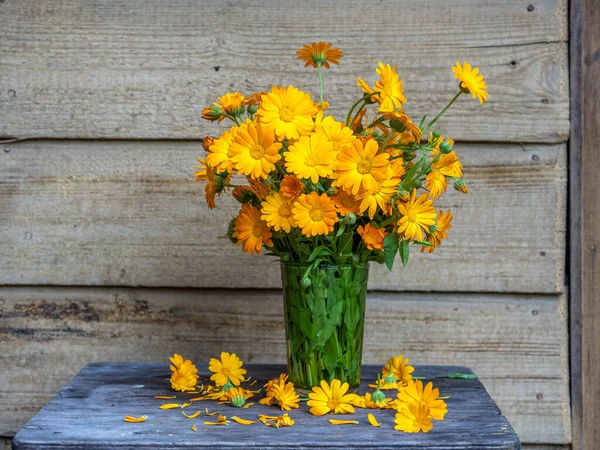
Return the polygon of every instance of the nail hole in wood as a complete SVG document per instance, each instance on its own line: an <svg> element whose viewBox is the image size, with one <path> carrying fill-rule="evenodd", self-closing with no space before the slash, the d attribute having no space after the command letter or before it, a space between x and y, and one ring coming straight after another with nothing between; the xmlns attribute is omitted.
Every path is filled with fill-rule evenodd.
<svg viewBox="0 0 600 450"><path fill-rule="evenodd" d="M528 4L527 11L531 12L534 11L535 7L534 6L530 4L529 6Z"/></svg>

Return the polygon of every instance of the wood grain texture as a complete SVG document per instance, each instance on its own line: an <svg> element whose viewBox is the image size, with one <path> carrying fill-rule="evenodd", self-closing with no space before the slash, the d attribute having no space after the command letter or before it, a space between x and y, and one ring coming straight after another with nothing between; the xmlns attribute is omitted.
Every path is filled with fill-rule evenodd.
<svg viewBox="0 0 600 450"><path fill-rule="evenodd" d="M583 441L582 354L582 308L583 304L582 293L583 286L582 267L583 226L582 171L583 112L583 42L582 38L584 17L584 0L571 0L569 6L570 36L569 45L571 109L571 131L568 148L569 164L569 197L568 208L569 226L568 230L569 294L569 314L570 326L569 330L570 348L570 379L572 414L572 434L574 450L585 450Z"/></svg>
<svg viewBox="0 0 600 450"><path fill-rule="evenodd" d="M583 105L581 150L582 210L582 241L576 244L575 252L580 251L582 259L581 320L581 331L582 417L583 423L581 441L582 449L597 447L600 440L600 359L599 345L600 341L600 266L598 262L598 248L600 248L600 187L598 183L597 171L600 166L600 156L598 152L598 142L600 138L600 84L600 29L597 25L600 21L600 3L595 0L584 0L583 5L582 52L582 87Z"/></svg>
<svg viewBox="0 0 600 450"><path fill-rule="evenodd" d="M120 449L124 447L152 449L187 449L192 448L237 449L243 447L270 449L324 448L361 449L376 447L382 449L406 448L428 450L474 449L483 450L517 450L522 447L513 429L477 379L439 379L449 373L472 373L468 368L457 366L415 366L415 372L424 377L424 382L433 381L443 395L450 396L446 401L448 409L443 421L437 421L429 434L402 434L392 432L395 411L359 409L352 416L358 425L335 428L329 423L328 418L309 415L307 403L302 402L298 409L288 412L295 422L294 427L278 429L266 427L257 422L252 426L243 426L233 423L227 427L209 427L202 424L205 419L188 420L178 411L158 409L166 401L153 398L158 393L170 392L168 363L95 363L88 365L58 393L56 397L17 434L13 442L15 450L68 449ZM276 415L274 408L256 403L247 411L227 405L217 407L228 418L234 415L255 421L259 414ZM248 374L261 386L285 370L285 365L247 365ZM363 377L359 393L367 392L369 383L376 375L380 366L363 366ZM149 416L145 423L132 425L123 421L125 415ZM199 366L200 384L210 383L206 363ZM373 411L382 425L377 429L369 424L366 415ZM186 402L195 395L180 393L173 402ZM201 402L189 407L190 413L206 406L208 402ZM196 433L190 429L193 422L198 422ZM214 408L215 402L210 402L210 408Z"/></svg>
<svg viewBox="0 0 600 450"><path fill-rule="evenodd" d="M0 115L0 136L68 138L195 139L215 130L199 119L203 108L226 91L237 90L247 93L264 90L273 84L294 84L313 93L319 92L316 74L295 60L295 51L302 43L318 40L332 41L347 53L340 66L326 73L326 96L333 101L331 111L339 116L360 94L353 80L360 76L374 83L374 68L380 60L398 66L405 83L408 102L406 108L410 115L436 114L453 95L457 86L450 69L456 60L466 60L480 67L489 85L490 101L482 106L468 98L461 99L440 122L440 128L455 139L464 141L565 142L569 131L569 116L566 0L509 1L448 0L427 0L419 2L388 0L366 4L361 0L328 2L269 1L236 2L179 0L166 3L161 0L96 2L91 0L27 0L3 2L0 12L3 25L0 46ZM423 20L434 16L441 20Z"/></svg>
<svg viewBox="0 0 600 450"><path fill-rule="evenodd" d="M285 349L281 292L277 291L192 290L88 288L5 287L0 289L0 371L9 375L0 379L0 435L12 435L28 420L85 364L95 361L165 361L174 351L201 363L224 350L236 352L247 363L285 362ZM566 299L553 296L527 296L480 294L431 294L374 292L368 295L363 364L382 364L390 355L402 352L415 364L423 362L444 365L460 363L472 367L525 443L570 443L566 313Z"/></svg>
<svg viewBox="0 0 600 450"><path fill-rule="evenodd" d="M0 151L0 253L7 257L0 259L0 284L35 284L271 288L280 286L279 266L269 257L245 254L226 239L218 239L226 233L228 221L239 211L239 204L229 195L219 198L217 210L209 211L203 199L203 186L192 181L193 165L200 152L200 144L176 142L159 143L34 141L14 144ZM566 150L564 145L553 146L457 144L456 148L463 162L470 193L466 196L452 190L437 204L441 208L451 208L454 216L448 240L432 256L412 251L409 267L405 271L397 263L391 275L383 266L371 265L370 289L441 291L492 291L555 293L563 290L565 247Z"/></svg>

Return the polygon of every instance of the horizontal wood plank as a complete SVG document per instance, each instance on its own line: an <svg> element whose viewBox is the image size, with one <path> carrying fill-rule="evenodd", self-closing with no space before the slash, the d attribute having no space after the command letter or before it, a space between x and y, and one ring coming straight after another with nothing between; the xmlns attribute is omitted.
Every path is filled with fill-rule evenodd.
<svg viewBox="0 0 600 450"><path fill-rule="evenodd" d="M7 146L0 153L0 255L0 284L33 284L135 286L274 288L280 287L279 266L269 257L245 254L226 239L218 239L226 233L228 221L239 211L239 204L229 195L221 196L216 210L208 211L203 198L203 186L192 181L193 166L201 148L198 143L168 142L164 143L32 141ZM406 271L397 263L391 275L384 267L371 264L370 289L442 291L482 291L556 293L563 289L565 249L566 146L457 144L456 148L465 165L465 176L470 188L470 195L462 195L452 189L438 204L440 208L451 208L454 216L449 237L431 256L413 251Z"/></svg>
<svg viewBox="0 0 600 450"><path fill-rule="evenodd" d="M426 450L521 450L521 444L516 434L478 379L457 379L439 378L451 373L473 374L469 367L417 365L414 371L424 378L424 382L433 381L441 394L446 396L447 411L443 421L436 421L430 434L402 434L393 431L395 411L357 408L351 417L357 421L352 427L334 430L326 418L312 415L306 402L300 402L299 408L288 412L294 423L292 428L277 430L259 425L254 427L205 427L200 418L196 434L190 431L190 421L178 411L158 409L166 401L155 399L156 394L170 391L169 363L117 362L100 362L86 365L13 439L14 450L47 450L55 448L74 450L120 450L124 448L142 448L146 450L233 449L248 447L269 450L323 449L362 450L366 448ZM261 387L286 370L284 364L246 364L247 373ZM274 407L259 404L253 397L254 406L246 411L229 405L217 406L222 414L230 417L234 414L255 420L259 414L274 415ZM369 391L368 385L382 369L377 365L363 365L359 394ZM145 415L148 419L134 428L122 419L127 415L138 417ZM209 381L207 364L198 364L199 384ZM174 403L183 403L199 394L178 393ZM211 401L189 406L189 411L216 406ZM380 423L380 428L373 427L366 416L372 412Z"/></svg>
<svg viewBox="0 0 600 450"><path fill-rule="evenodd" d="M566 0L507 1L477 0L421 0L417 6L408 0L387 0L366 4L360 0L330 2L279 0L224 3L219 0L203 1L201 5L192 0L163 2L159 0L98 2L87 0L25 0L1 5L3 29L0 45L0 115L0 136L60 138L196 139L216 130L200 119L202 109L226 91L237 90L247 93L264 90L273 84L294 84L314 94L319 91L316 73L295 60L295 51L302 43L318 40L332 41L346 52L340 66L325 73L326 98L332 101L331 111L340 117L360 93L353 80L358 76L374 82L374 68L380 60L398 66L405 83L408 113L417 117L438 112L453 95L457 86L450 69L456 60L466 60L479 67L489 83L490 101L482 106L468 98L461 99L440 122L440 128L455 139L464 141L565 142L569 131L567 27ZM435 16L444 20L426 20Z"/></svg>
<svg viewBox="0 0 600 450"><path fill-rule="evenodd" d="M12 435L85 364L95 361L164 361L175 351L200 363L224 350L237 352L246 363L270 363L286 361L281 293L277 291L187 290L103 288L0 287L0 371L8 375L0 379L0 435ZM373 292L368 299L363 364L380 364L393 354L403 352L415 364L466 365L475 370L524 443L570 443L566 313L565 297L492 294L430 294Z"/></svg>

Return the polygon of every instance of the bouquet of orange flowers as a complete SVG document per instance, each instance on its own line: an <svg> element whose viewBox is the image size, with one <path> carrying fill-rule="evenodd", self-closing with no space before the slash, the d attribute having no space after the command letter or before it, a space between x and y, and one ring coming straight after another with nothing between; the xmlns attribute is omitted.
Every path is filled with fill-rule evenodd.
<svg viewBox="0 0 600 450"><path fill-rule="evenodd" d="M317 104L310 95L293 86L272 87L269 92L255 93L247 97L239 93L227 93L203 111L203 118L212 121L230 120L233 125L217 138L205 137L203 144L207 154L195 176L197 181L205 181L205 195L209 208L215 208L215 197L228 190L241 205L239 213L229 224L228 237L247 252L261 253L263 248L283 261L316 266L320 264L344 265L350 262L363 263L370 261L385 263L390 270L398 252L403 264L407 264L411 246L419 246L421 251L433 252L447 236L452 216L450 211L437 210L432 203L446 192L449 181L460 192L467 193L467 186L462 177L462 166L453 147L453 139L445 139L433 127L439 118L462 93L470 93L482 103L487 99L486 84L476 68L458 63L452 69L459 82L458 93L430 122L424 116L417 125L404 111L404 88L395 67L380 62L376 72L379 78L373 87L359 77L356 81L363 95L350 107L344 122L326 114L328 102L323 100L322 69L338 63L343 53L332 45L320 42L302 46L297 57L317 69L320 89L320 100Z"/></svg>

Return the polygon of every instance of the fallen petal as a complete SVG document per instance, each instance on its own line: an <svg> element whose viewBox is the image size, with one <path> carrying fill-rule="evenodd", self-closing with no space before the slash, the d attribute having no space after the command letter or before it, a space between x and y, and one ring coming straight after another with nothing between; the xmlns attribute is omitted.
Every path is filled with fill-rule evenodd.
<svg viewBox="0 0 600 450"><path fill-rule="evenodd" d="M368 416L368 420L371 425L375 427L380 427L380 424L376 419L373 414L369 413Z"/></svg>
<svg viewBox="0 0 600 450"><path fill-rule="evenodd" d="M255 424L255 422L250 420L243 419L236 416L233 416L230 418L234 421L239 424L246 425L250 425Z"/></svg>
<svg viewBox="0 0 600 450"><path fill-rule="evenodd" d="M196 424L194 424L193 426L192 424L191 430L195 432L197 431Z"/></svg>
<svg viewBox="0 0 600 450"><path fill-rule="evenodd" d="M355 420L341 420L331 419L328 421L332 424L337 425L348 425L359 424L359 422Z"/></svg>
<svg viewBox="0 0 600 450"><path fill-rule="evenodd" d="M124 417L124 422L135 423L140 423L146 421L147 417L148 416L144 415L138 418L128 415Z"/></svg>
<svg viewBox="0 0 600 450"><path fill-rule="evenodd" d="M217 411L210 413L207 407L205 410L207 416L212 416L216 415L220 413L220 411Z"/></svg>
<svg viewBox="0 0 600 450"><path fill-rule="evenodd" d="M169 396L161 395L157 395L153 398L158 399L173 399L177 397L175 396Z"/></svg>
<svg viewBox="0 0 600 450"><path fill-rule="evenodd" d="M251 407L254 403L250 402L252 403L248 403L246 404L241 408L246 409L247 409Z"/></svg>
<svg viewBox="0 0 600 450"><path fill-rule="evenodd" d="M182 413L186 418L191 419L197 418L201 413L200 409L199 411L190 415L186 414L183 410Z"/></svg>
<svg viewBox="0 0 600 450"><path fill-rule="evenodd" d="M159 409L166 410L178 408L180 408L183 406L180 404L173 403L169 404L164 404L160 406L159 405Z"/></svg>
<svg viewBox="0 0 600 450"><path fill-rule="evenodd" d="M190 399L190 402L201 401L210 399L207 397L198 397Z"/></svg>

